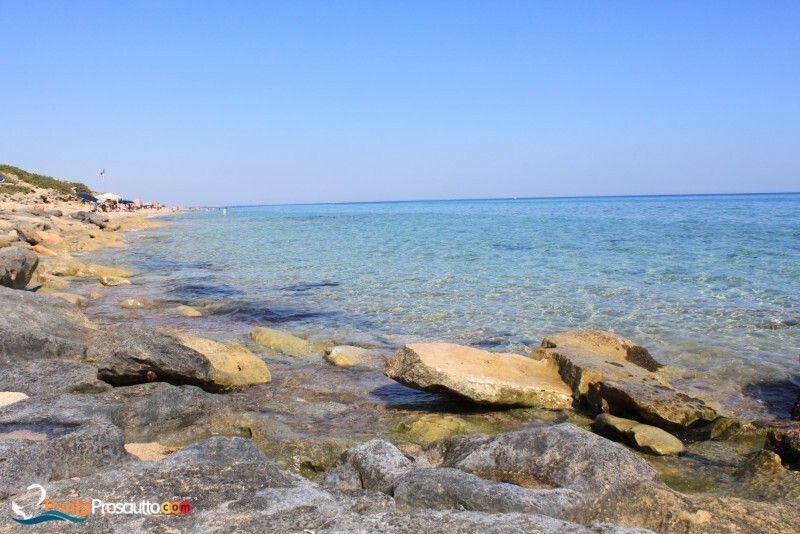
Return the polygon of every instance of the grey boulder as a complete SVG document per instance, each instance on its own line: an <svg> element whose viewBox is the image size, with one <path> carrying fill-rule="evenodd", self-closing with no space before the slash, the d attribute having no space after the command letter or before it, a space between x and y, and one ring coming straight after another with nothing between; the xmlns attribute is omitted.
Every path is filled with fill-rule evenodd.
<svg viewBox="0 0 800 534"><path fill-rule="evenodd" d="M88 345L95 333L86 317L76 306L58 297L24 291L16 291L0 286L0 309L9 311L0 315L0 366L13 361L55 358L74 360L84 360Z"/></svg>
<svg viewBox="0 0 800 534"><path fill-rule="evenodd" d="M97 378L97 367L88 364L74 361L55 359L51 360L26 360L13 362L4 367L0 368L0 391L20 391L30 396L47 395L66 393L99 393L110 389L111 385L102 381Z"/></svg>
<svg viewBox="0 0 800 534"><path fill-rule="evenodd" d="M413 463L400 452L395 446L384 440L376 439L347 450L328 472L324 481L324 485L334 488L346 490L359 489L367 489L390 493L398 478L414 469Z"/></svg>
<svg viewBox="0 0 800 534"><path fill-rule="evenodd" d="M83 211L79 211L72 214L71 215L72 218L80 221L86 223L93 224L97 226L102 229L104 229L109 226L109 217L106 215L101 215L101 214Z"/></svg>
<svg viewBox="0 0 800 534"><path fill-rule="evenodd" d="M88 475L105 468L111 468L126 459L123 443L123 433L119 428L110 423L95 419L88 420L72 417L68 414L55 414L43 419L34 412L28 416L0 417L0 495L0 499L22 491L30 484ZM26 400L11 406L23 405L31 400Z"/></svg>
<svg viewBox="0 0 800 534"><path fill-rule="evenodd" d="M98 378L115 385L128 385L157 380L177 384L192 384L208 389L217 389L214 379L213 367L209 361L198 352L183 345L172 335L145 327L129 325L118 326L99 337L90 352L92 358L98 361Z"/></svg>
<svg viewBox="0 0 800 534"><path fill-rule="evenodd" d="M34 252L15 247L7 247L0 249L0 286L7 287L13 289L24 289L30 281L31 278L39 263L38 257Z"/></svg>

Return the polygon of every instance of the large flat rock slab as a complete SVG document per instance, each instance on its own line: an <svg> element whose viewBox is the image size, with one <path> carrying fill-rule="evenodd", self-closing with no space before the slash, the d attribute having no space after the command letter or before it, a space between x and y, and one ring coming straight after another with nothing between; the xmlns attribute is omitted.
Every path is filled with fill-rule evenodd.
<svg viewBox="0 0 800 534"><path fill-rule="evenodd" d="M672 432L679 432L706 425L718 419L720 415L703 401L675 389L656 371L662 366L655 361L646 349L625 338L607 332L588 330L574 330L547 337L533 354L533 358L554 364L558 368L560 375L572 390L577 401L596 413L603 412L644 422Z"/></svg>
<svg viewBox="0 0 800 534"><path fill-rule="evenodd" d="M479 404L529 406L556 409L567 408L572 404L571 390L560 377L555 366L547 362L538 361L514 354L502 354L446 343L423 343L407 345L398 350L384 366L383 371L385 375L407 386L431 392L455 394Z"/></svg>

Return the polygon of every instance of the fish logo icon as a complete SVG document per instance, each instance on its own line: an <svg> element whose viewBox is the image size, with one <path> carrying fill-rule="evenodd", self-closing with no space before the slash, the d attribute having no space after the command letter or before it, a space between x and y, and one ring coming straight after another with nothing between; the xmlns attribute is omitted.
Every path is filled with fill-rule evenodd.
<svg viewBox="0 0 800 534"><path fill-rule="evenodd" d="M15 502L13 500L11 504L12 511L17 517L12 517L13 520L20 524L31 525L42 523L48 521L68 521L74 523L81 523L86 520L89 516L78 517L67 514L57 510L46 510L41 514L34 516L27 514L23 508ZM39 484L32 484L26 489L29 491L39 490L41 496L35 506L39 506L46 500L46 491L44 487Z"/></svg>

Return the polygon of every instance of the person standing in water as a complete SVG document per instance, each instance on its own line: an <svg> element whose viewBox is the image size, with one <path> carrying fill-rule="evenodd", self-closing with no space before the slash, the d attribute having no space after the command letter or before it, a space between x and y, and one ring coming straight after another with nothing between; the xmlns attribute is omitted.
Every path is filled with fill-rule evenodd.
<svg viewBox="0 0 800 534"><path fill-rule="evenodd" d="M223 208L222 210L222 214L223 216L227 216L227 208Z"/></svg>

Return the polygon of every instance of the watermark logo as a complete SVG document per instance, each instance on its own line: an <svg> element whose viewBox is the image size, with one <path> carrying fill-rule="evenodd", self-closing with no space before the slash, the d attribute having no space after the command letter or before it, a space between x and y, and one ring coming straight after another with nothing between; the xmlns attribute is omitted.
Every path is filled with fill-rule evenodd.
<svg viewBox="0 0 800 534"><path fill-rule="evenodd" d="M100 499L94 499L90 501L59 502L47 498L46 491L40 484L33 484L28 487L28 491L39 490L40 498L34 507L38 509L43 505L44 511L36 515L29 514L23 507L12 501L11 507L14 515L12 519L20 524L33 525L49 521L66 521L74 523L81 523L87 520L92 514L109 515L123 514L150 515L185 515L190 513L194 507L187 501L166 501L161 503L148 501L130 502L107 502Z"/></svg>
<svg viewBox="0 0 800 534"><path fill-rule="evenodd" d="M57 504L51 499L46 499L46 490L39 484L33 484L27 487L27 491L39 490L40 494L39 500L35 505L37 508L45 502L45 511L37 515L30 515L19 505L12 500L12 511L17 517L11 518L18 523L28 525L33 525L49 521L66 521L74 523L81 523L86 521L91 510L89 503L81 502Z"/></svg>

